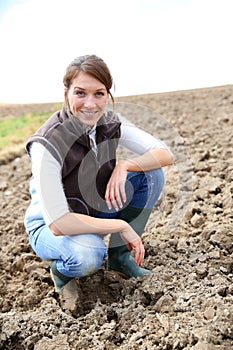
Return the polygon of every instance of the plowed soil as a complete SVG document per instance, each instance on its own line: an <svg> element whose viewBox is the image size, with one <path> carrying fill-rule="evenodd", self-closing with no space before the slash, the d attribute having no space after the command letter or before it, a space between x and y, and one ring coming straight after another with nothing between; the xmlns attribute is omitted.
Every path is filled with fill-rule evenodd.
<svg viewBox="0 0 233 350"><path fill-rule="evenodd" d="M124 350L179 349L212 350L216 349L227 350L233 349L233 220L232 207L233 183L233 85L220 87L118 98L117 108L127 114L127 118L146 130L166 141L173 151L176 159L176 165L165 169L166 183L163 194L149 220L143 238L146 249L145 266L153 271L152 275L126 280L115 273L106 271L104 267L94 275L70 282L59 296L55 293L49 271L49 262L41 261L30 248L23 223L24 214L29 202L29 182L31 174L29 157L24 153L0 167L0 350L75 350L84 349L107 350L120 349ZM42 112L52 111L55 104L31 105L0 105L0 116L17 115L30 111ZM125 156L121 150L118 156Z"/></svg>

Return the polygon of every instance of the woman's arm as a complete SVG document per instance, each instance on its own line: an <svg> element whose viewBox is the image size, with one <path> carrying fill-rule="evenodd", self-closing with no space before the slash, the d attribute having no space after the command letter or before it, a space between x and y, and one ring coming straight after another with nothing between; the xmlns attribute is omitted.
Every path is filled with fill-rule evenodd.
<svg viewBox="0 0 233 350"><path fill-rule="evenodd" d="M50 228L56 236L64 235L68 235L83 234L83 233L90 234L96 233L97 234L110 234L119 233L130 251L135 249L135 261L137 265L142 265L144 258L145 250L140 237L137 234L131 227L130 225L123 220L117 219L104 219L96 218L89 216L81 214L73 213L67 213L62 217L58 219L54 222L50 224Z"/></svg>
<svg viewBox="0 0 233 350"><path fill-rule="evenodd" d="M146 171L163 167L174 164L174 159L172 155L168 150L164 149L153 149L140 156L124 160L119 161L116 166L118 166L124 167L126 171L135 172L142 171Z"/></svg>
<svg viewBox="0 0 233 350"><path fill-rule="evenodd" d="M121 130L121 134L120 145L139 155L139 156L130 158L125 160L121 160L117 163L106 188L105 199L109 210L112 206L118 211L123 205L122 201L126 203L125 183L127 175L127 172L135 172L146 171L163 167L174 164L174 158L170 150L164 143L142 130L132 125L122 125Z"/></svg>
<svg viewBox="0 0 233 350"><path fill-rule="evenodd" d="M122 202L126 202L125 184L128 172L139 172L146 171L163 167L168 165L172 165L174 162L173 158L170 152L164 149L155 149L147 152L143 155L133 158L119 161L116 165L107 185L105 194L105 198L108 208L111 209L113 205L116 211L120 209L124 206Z"/></svg>
<svg viewBox="0 0 233 350"><path fill-rule="evenodd" d="M137 172L138 171L146 171L174 164L174 158L172 153L165 143L148 133L132 124L122 124L121 129L121 137L119 143L119 145L129 150L133 153L138 155L138 157L133 157L122 162L127 171Z"/></svg>

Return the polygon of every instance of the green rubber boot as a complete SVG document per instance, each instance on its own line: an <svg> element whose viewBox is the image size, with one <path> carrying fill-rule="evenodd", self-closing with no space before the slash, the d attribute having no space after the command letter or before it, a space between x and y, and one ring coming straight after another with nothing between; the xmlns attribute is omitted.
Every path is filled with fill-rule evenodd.
<svg viewBox="0 0 233 350"><path fill-rule="evenodd" d="M72 278L65 276L58 271L57 268L56 264L56 260L53 260L50 265L50 271L51 277L54 283L55 287L55 291L59 294L63 286L69 282L69 281L73 279L74 278Z"/></svg>
<svg viewBox="0 0 233 350"><path fill-rule="evenodd" d="M147 274L151 274L151 271L147 269L141 267L136 264L134 259L121 237L120 234L116 233L111 235L109 243L108 255L108 259L105 267L109 270L115 270L128 277L138 277L143 276ZM135 231L141 237L148 220L151 213L152 209L139 208L131 206L128 206L124 209L123 209L119 217L121 219L126 221Z"/></svg>

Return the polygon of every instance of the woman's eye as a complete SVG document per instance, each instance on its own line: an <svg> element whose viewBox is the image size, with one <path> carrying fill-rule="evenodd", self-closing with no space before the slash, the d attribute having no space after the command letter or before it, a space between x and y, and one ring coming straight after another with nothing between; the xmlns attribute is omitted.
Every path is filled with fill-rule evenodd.
<svg viewBox="0 0 233 350"><path fill-rule="evenodd" d="M78 96L84 96L84 92L82 91L77 91L74 93Z"/></svg>
<svg viewBox="0 0 233 350"><path fill-rule="evenodd" d="M104 92L98 91L100 92L96 92L96 96L99 97L100 97L104 96Z"/></svg>

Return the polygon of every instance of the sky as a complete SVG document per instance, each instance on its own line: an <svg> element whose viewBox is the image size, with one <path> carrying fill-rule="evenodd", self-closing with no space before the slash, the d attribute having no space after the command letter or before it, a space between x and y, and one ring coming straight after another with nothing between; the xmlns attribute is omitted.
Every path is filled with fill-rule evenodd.
<svg viewBox="0 0 233 350"><path fill-rule="evenodd" d="M75 57L87 54L96 54L106 62L112 74L115 88L112 92L114 96L125 96L152 93L156 93L231 84L233 83L233 54L232 43L233 23L232 19L233 7L233 0L41 0L0 0L0 103L28 103L59 102L63 100L63 76L68 65Z"/></svg>

